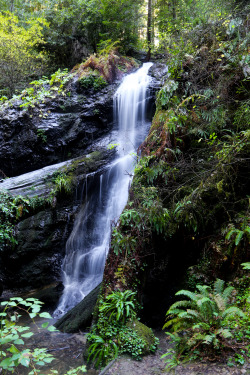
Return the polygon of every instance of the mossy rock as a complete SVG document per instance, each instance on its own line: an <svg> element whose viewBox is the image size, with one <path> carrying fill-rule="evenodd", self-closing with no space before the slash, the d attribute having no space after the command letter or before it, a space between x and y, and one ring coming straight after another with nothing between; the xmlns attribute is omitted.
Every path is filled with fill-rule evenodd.
<svg viewBox="0 0 250 375"><path fill-rule="evenodd" d="M152 353L152 348L155 344L156 343L156 339L154 334L151 328L148 327L142 323L137 320L132 321L134 322L129 322L127 323L127 327L133 329L143 341L144 341L146 345L144 346L142 355L146 355Z"/></svg>

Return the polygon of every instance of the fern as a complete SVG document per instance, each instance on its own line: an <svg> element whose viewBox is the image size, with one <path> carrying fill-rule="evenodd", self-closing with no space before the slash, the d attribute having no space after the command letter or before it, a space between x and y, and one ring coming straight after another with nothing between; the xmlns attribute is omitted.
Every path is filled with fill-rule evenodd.
<svg viewBox="0 0 250 375"><path fill-rule="evenodd" d="M163 328L165 329L170 327L173 333L172 338L178 344L175 350L192 350L200 346L206 346L214 350L222 349L225 341L232 338L232 332L225 326L226 322L233 318L237 317L245 318L244 312L236 306L230 306L229 303L234 288L230 286L225 288L225 284L223 280L217 279L212 288L206 285L197 285L197 292L193 292L186 290L181 290L175 294L178 296L184 296L188 300L177 301L171 306L167 312L167 321ZM181 333L181 345L177 337Z"/></svg>
<svg viewBox="0 0 250 375"><path fill-rule="evenodd" d="M219 279L217 279L214 284L213 290L214 292L214 294L221 294L223 292L224 288L224 286L225 282L223 280Z"/></svg>

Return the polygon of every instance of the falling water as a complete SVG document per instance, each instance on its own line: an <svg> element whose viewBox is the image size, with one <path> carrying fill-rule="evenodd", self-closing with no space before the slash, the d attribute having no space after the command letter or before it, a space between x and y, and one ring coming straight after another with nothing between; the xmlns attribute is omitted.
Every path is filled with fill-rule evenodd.
<svg viewBox="0 0 250 375"><path fill-rule="evenodd" d="M109 247L112 223L118 219L128 199L128 191L134 164L133 153L145 137L149 125L145 119L147 96L147 88L151 78L146 74L152 64L147 62L137 72L125 77L114 97L114 117L118 125L118 134L117 138L119 158L112 163L107 171L100 176L87 177L85 191L85 200L75 221L73 230L66 244L66 253L62 268L64 289L60 302L55 312L55 316L60 316L78 303L99 284L102 280L106 257Z"/></svg>

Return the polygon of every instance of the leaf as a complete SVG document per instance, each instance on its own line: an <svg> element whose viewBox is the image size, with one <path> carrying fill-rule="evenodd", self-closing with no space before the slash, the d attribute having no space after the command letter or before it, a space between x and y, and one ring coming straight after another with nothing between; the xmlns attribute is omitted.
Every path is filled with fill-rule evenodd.
<svg viewBox="0 0 250 375"><path fill-rule="evenodd" d="M32 332L28 332L21 335L21 336L25 338L28 338L34 335L33 334Z"/></svg>
<svg viewBox="0 0 250 375"><path fill-rule="evenodd" d="M15 340L14 343L14 344L19 345L23 345L24 343L24 341L23 340L19 338L20 339Z"/></svg>
<svg viewBox="0 0 250 375"><path fill-rule="evenodd" d="M30 361L30 359L26 357L24 358L23 356L20 361L21 364L26 367L29 367Z"/></svg>
<svg viewBox="0 0 250 375"><path fill-rule="evenodd" d="M58 331L55 327L51 325L51 326L48 327L48 331L53 332Z"/></svg>
<svg viewBox="0 0 250 375"><path fill-rule="evenodd" d="M10 345L12 346L7 350L13 354L20 353L20 352L14 345Z"/></svg>
<svg viewBox="0 0 250 375"><path fill-rule="evenodd" d="M41 307L37 305L33 306L32 307L32 312L34 313L38 313L40 311Z"/></svg>
<svg viewBox="0 0 250 375"><path fill-rule="evenodd" d="M12 358L8 358L4 359L4 360L0 362L0 367L6 368L10 368L8 367L14 366L14 362L13 364Z"/></svg>
<svg viewBox="0 0 250 375"><path fill-rule="evenodd" d="M43 312L39 314L40 317L48 319L52 319L52 318L50 314L46 312Z"/></svg>
<svg viewBox="0 0 250 375"><path fill-rule="evenodd" d="M244 234L244 231L240 231L237 235L235 239L235 245L238 246Z"/></svg>

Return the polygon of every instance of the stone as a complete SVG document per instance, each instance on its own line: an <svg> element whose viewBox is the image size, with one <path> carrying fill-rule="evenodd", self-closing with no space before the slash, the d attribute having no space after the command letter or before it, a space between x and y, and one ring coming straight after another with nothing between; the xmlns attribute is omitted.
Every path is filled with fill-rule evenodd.
<svg viewBox="0 0 250 375"><path fill-rule="evenodd" d="M65 333L75 333L81 330L85 329L90 326L93 316L93 314L96 304L100 291L101 283L96 288L89 293L81 302L68 312L54 324L56 328Z"/></svg>

